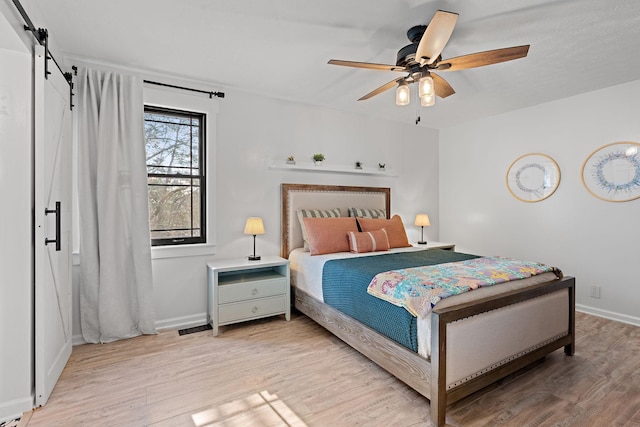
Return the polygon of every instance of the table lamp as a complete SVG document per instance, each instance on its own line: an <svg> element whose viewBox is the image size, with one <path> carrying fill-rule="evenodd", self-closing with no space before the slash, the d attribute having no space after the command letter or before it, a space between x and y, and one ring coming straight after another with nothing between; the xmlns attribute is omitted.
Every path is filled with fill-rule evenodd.
<svg viewBox="0 0 640 427"><path fill-rule="evenodd" d="M246 221L244 230L244 234L253 235L253 255L248 255L248 260L253 261L262 259L259 255L256 255L255 242L256 235L261 234L265 234L265 232L262 218L258 217L249 217Z"/></svg>
<svg viewBox="0 0 640 427"><path fill-rule="evenodd" d="M428 242L424 240L424 227L426 226L430 226L430 222L429 218L427 214L417 214L415 220L415 225L421 227L421 240L416 243L426 245L427 243Z"/></svg>

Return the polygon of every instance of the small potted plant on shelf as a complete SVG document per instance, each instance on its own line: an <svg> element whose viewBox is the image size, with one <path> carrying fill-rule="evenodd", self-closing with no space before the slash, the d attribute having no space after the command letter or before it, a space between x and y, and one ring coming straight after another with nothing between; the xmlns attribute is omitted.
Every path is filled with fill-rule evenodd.
<svg viewBox="0 0 640 427"><path fill-rule="evenodd" d="M379 163L378 166L379 166L379 170L381 171L385 171L385 166L387 165L383 163Z"/></svg>
<svg viewBox="0 0 640 427"><path fill-rule="evenodd" d="M325 159L325 158L324 154L320 153L317 153L312 156L315 165L318 166L322 165L322 164Z"/></svg>
<svg viewBox="0 0 640 427"><path fill-rule="evenodd" d="M355 168L358 169L362 169L362 163L360 161L356 161L355 164Z"/></svg>
<svg viewBox="0 0 640 427"><path fill-rule="evenodd" d="M294 165L296 164L295 159L293 155L289 155L291 156L288 156L286 163L289 164Z"/></svg>

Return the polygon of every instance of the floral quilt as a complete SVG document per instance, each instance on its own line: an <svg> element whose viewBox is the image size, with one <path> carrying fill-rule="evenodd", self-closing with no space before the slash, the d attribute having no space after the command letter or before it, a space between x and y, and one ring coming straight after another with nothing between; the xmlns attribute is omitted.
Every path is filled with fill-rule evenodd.
<svg viewBox="0 0 640 427"><path fill-rule="evenodd" d="M558 277L562 276L561 272L554 267L535 262L523 261L500 257L483 257L468 260L435 265L393 270L380 273L373 278L367 289L368 293L398 306L403 307L413 315L422 318L429 314L434 305L444 298L473 290L482 287L490 286L508 281L522 279L547 272L555 272Z"/></svg>

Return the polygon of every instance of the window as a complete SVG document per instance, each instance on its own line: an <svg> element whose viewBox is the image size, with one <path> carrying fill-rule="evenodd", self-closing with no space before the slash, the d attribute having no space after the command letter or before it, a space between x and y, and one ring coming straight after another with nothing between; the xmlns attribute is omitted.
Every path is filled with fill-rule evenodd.
<svg viewBox="0 0 640 427"><path fill-rule="evenodd" d="M206 118L204 114L149 106L145 106L144 121L145 125L146 155L149 195L150 234L153 246L206 243L205 217L205 155L204 151Z"/></svg>

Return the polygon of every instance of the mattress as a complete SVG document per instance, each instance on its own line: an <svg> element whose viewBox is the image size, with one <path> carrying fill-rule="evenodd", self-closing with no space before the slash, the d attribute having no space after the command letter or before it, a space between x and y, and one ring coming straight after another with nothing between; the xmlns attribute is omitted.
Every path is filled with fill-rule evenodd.
<svg viewBox="0 0 640 427"><path fill-rule="evenodd" d="M289 256L291 272L291 285L305 292L320 301L324 301L322 286L322 276L324 265L328 260L368 256L377 256L395 252L419 251L430 250L419 247L409 247L407 248L397 248L390 251L359 254L354 254L347 252L311 256L310 253L301 248L293 250ZM436 304L435 309L446 307L508 292L517 289L521 289L538 284L554 280L556 277L554 273L545 273L525 279L513 281L494 286L479 289L444 299ZM416 318L418 353L426 358L430 358L431 334L431 316L427 315L423 318Z"/></svg>

